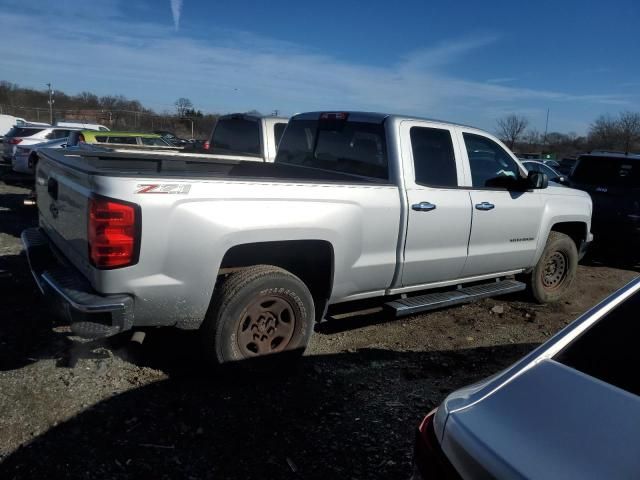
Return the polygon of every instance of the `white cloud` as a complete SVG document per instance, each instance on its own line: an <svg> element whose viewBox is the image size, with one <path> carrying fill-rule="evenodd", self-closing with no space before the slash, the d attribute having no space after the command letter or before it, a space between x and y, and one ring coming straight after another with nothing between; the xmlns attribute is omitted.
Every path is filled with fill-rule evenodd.
<svg viewBox="0 0 640 480"><path fill-rule="evenodd" d="M492 129L499 111L541 111L551 104L561 125L563 114L568 122L574 105L588 105L593 114L583 120L584 129L597 114L609 108L629 108L630 97L608 94L577 95L554 91L519 88L498 82L482 82L456 77L446 73L446 65L458 62L469 52L484 48L498 40L495 36L483 35L450 42L408 53L389 65L377 66L345 61L298 45L258 37L242 32L213 32L218 41L205 41L183 36L170 35L170 27L148 23L126 23L118 16L98 22L61 22L38 19L47 29L33 28L35 14L5 13L0 18L0 32L4 38L20 38L19 42L0 42L0 78L26 84L41 84L51 80L58 89L74 92L89 90L100 94L121 93L160 110L171 107L176 97L189 97L198 108L207 111L246 111L254 108L268 113L274 109L287 113L319 109L356 109L394 112L449 119Z"/></svg>
<svg viewBox="0 0 640 480"><path fill-rule="evenodd" d="M175 30L177 31L179 28L180 19L183 5L183 0L170 0L171 9L174 23Z"/></svg>

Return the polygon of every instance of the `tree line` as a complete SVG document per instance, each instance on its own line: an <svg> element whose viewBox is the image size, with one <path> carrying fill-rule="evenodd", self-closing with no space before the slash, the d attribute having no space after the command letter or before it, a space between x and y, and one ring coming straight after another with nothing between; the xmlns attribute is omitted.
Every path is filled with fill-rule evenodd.
<svg viewBox="0 0 640 480"><path fill-rule="evenodd" d="M195 137L204 139L209 136L219 114L206 114L195 108L189 99L181 98L174 103L175 111L165 111L160 113L145 107L137 100L128 98L122 95L111 95L99 96L90 92L82 92L76 95L70 95L57 90L53 96L53 111L54 121L77 121L87 123L98 123L108 126L111 130L142 131L149 132L157 130L166 130L171 131L182 137L190 138L192 122ZM36 90L5 81L0 81L0 113L18 116L30 121L49 122L49 94L47 90Z"/></svg>
<svg viewBox="0 0 640 480"><path fill-rule="evenodd" d="M555 153L559 158L593 150L602 150L626 152L640 152L640 113L636 112L626 111L620 113L616 116L602 115L592 122L586 135L582 136L572 133L549 132L545 135L534 129L529 128L529 121L525 116L511 114L497 120L497 134L509 148L519 153L537 152L544 153Z"/></svg>

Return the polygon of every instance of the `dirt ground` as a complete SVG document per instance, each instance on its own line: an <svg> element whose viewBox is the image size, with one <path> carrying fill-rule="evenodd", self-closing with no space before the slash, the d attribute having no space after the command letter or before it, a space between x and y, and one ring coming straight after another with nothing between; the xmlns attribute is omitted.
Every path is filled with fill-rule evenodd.
<svg viewBox="0 0 640 480"><path fill-rule="evenodd" d="M28 190L0 182L0 473L0 478L156 478L160 479L247 478L334 478L338 479L391 478L406 479L410 475L414 431L420 419L452 390L501 370L638 274L634 271L593 263L581 267L572 295L560 304L541 306L530 302L524 293L397 320L378 312L319 323L306 356L285 374L250 374L205 368L197 347L196 333L167 329L148 330L143 345L131 342L129 333L106 341L80 342L72 340L65 325L57 322L41 302L20 248L19 231L37 223L36 208L21 205Z"/></svg>

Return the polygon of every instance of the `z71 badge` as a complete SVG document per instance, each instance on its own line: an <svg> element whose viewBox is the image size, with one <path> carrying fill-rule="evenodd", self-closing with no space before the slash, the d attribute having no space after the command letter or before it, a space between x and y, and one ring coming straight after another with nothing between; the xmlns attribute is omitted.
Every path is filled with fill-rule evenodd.
<svg viewBox="0 0 640 480"><path fill-rule="evenodd" d="M140 194L188 194L191 188L191 184L138 184L135 193Z"/></svg>

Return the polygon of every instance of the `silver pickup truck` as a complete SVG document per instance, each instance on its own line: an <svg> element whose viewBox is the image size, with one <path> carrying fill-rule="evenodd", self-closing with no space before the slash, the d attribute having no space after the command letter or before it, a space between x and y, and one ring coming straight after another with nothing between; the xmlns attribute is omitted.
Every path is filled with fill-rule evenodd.
<svg viewBox="0 0 640 480"><path fill-rule="evenodd" d="M586 193L550 183L542 172L528 172L501 142L486 132L471 127L411 117L353 112L302 113L292 118L281 141L275 162L207 161L177 155L161 158L140 153L43 151L36 176L40 228L23 231L22 237L34 277L43 292L63 305L74 332L86 336L106 336L136 327L165 325L199 330L212 360L226 362L286 351L303 352L316 322L324 318L329 307L376 298L394 315L399 316L523 289L528 285L535 299L543 303L560 299L572 285L580 256L590 241L591 201Z"/></svg>

